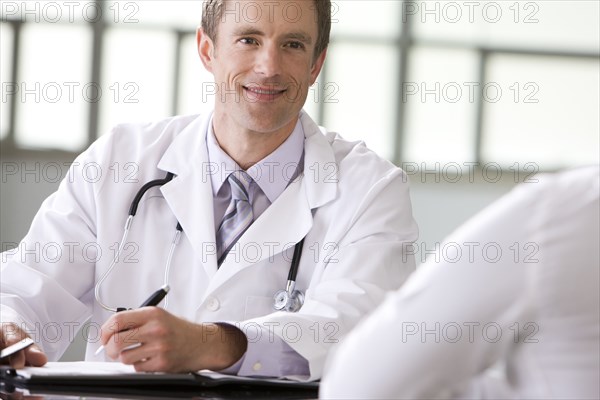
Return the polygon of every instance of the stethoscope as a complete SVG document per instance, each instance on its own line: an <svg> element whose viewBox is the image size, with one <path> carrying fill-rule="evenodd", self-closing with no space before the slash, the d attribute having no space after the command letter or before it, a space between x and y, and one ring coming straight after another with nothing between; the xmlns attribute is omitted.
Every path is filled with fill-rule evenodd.
<svg viewBox="0 0 600 400"><path fill-rule="evenodd" d="M126 221L123 234L117 250L108 268L95 285L95 298L99 305L104 309L111 312L118 312L126 310L126 308L120 307L115 308L107 305L101 300L100 289L103 283L115 267L124 247L141 199L149 189L166 184L173 179L174 174L169 172L164 178L150 181L143 185L141 189L137 192L130 206L128 217ZM297 312L302 306L304 302L304 293L295 289L296 281L304 240L303 238L300 242L295 245L291 264L287 280L286 289L277 291L273 297L274 302L273 307L277 311ZM169 277L174 250L179 242L183 230L181 224L177 222L175 233L171 242L167 259L165 266L164 279L164 285L168 285ZM164 309L168 304L168 295L164 303Z"/></svg>

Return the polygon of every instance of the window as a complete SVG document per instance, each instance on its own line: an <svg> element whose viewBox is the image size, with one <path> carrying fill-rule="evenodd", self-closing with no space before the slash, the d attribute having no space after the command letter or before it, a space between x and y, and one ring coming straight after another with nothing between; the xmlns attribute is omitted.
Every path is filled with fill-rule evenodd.
<svg viewBox="0 0 600 400"><path fill-rule="evenodd" d="M176 34L168 30L110 27L105 32L103 40L101 77L100 81L103 93L100 103L100 122L99 135L108 132L114 125L124 122L138 122L168 117L173 114L172 106L174 93L175 60L177 43Z"/></svg>
<svg viewBox="0 0 600 400"><path fill-rule="evenodd" d="M600 7L598 1L497 1L453 2L434 1L344 0L332 3L333 26L329 56L318 82L311 88L305 109L320 123L352 140L363 140L378 153L400 165L408 161L424 168L439 162L497 163L503 168L521 168L530 162L540 169L553 169L585 163L599 163L599 102ZM201 20L201 0L156 1L2 2L0 29L2 94L0 136L4 152L15 148L58 149L78 153L118 122L153 120L171 115L202 112L211 108L210 91L205 90L211 82L211 75L203 69L196 52L195 31Z"/></svg>
<svg viewBox="0 0 600 400"><path fill-rule="evenodd" d="M88 97L92 99L95 95L93 86L90 85L90 58L82 55L88 54L92 44L92 30L82 25L73 26L32 24L28 23L22 26L20 30L21 43L18 64L19 79L15 89L16 102L15 141L18 146L47 148L58 147L66 150L77 151L87 144L86 136L81 133L86 131L89 111L86 106ZM52 127L60 127L60 132L53 131Z"/></svg>
<svg viewBox="0 0 600 400"><path fill-rule="evenodd" d="M599 3L594 1L559 1L404 2L404 21L409 24L408 67L403 106L405 119L400 130L401 146L400 158L421 163L427 167L436 162L458 162L497 163L501 168L522 169L527 164L537 169L554 169L599 161L598 90L600 33L599 28Z"/></svg>
<svg viewBox="0 0 600 400"><path fill-rule="evenodd" d="M0 47L1 51L0 64L0 79L2 83L2 101L0 105L0 112L1 116L0 121L0 140L3 140L8 134L10 127L9 120L10 122L10 106L7 93L10 89L4 83L8 84L11 80L12 72L12 64L11 60L13 52L13 32L7 24L0 24Z"/></svg>

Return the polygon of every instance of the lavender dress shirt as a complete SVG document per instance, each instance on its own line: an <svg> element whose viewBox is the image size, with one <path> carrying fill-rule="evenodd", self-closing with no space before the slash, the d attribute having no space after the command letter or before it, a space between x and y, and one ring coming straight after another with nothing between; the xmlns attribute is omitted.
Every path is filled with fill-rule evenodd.
<svg viewBox="0 0 600 400"><path fill-rule="evenodd" d="M304 133L299 119L293 132L276 150L246 170L253 180L249 188L249 197L255 220L280 196L291 181L303 171ZM261 338L257 340L248 340L247 352L232 366L219 372L235 374L242 376L263 376L310 375L308 361L292 349L287 343L277 336L270 334L266 328L262 328L262 334L248 330L246 334L248 338ZM227 208L231 198L231 190L227 180L230 173L241 168L219 145L215 136L211 121L206 140L208 156L214 172L210 175L212 186L214 203L214 227L218 228ZM281 282L281 288L285 288L285 282Z"/></svg>

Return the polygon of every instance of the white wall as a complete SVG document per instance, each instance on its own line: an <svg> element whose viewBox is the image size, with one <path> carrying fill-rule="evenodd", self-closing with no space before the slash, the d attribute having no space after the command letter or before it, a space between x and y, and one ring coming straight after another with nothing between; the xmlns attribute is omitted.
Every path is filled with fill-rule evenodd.
<svg viewBox="0 0 600 400"><path fill-rule="evenodd" d="M471 181L468 176L450 177L445 181L442 174L439 184L435 182L435 178L430 175L421 175L413 176L411 180L411 196L413 208L413 214L419 226L420 232L419 238L415 244L417 266L425 261L426 255L434 249L436 245L441 245L442 240L466 220L513 188L521 177L514 177L508 172L504 172L502 177L497 182L493 182L488 178L484 178L479 170L479 176Z"/></svg>

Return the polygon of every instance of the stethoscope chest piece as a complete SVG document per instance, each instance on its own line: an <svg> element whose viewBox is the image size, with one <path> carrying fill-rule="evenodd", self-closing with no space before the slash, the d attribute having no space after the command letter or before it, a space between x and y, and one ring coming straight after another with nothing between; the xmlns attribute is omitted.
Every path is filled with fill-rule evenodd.
<svg viewBox="0 0 600 400"><path fill-rule="evenodd" d="M273 297L274 303L273 308L278 311L297 312L303 305L305 296L301 291L295 290L297 274L304 242L304 238L295 245L292 261L288 275L287 285L285 290L280 290L275 293Z"/></svg>
<svg viewBox="0 0 600 400"><path fill-rule="evenodd" d="M286 290L280 290L275 293L274 298L274 309L279 311L296 312L301 308L304 302L304 294L300 291L294 289L291 293Z"/></svg>

